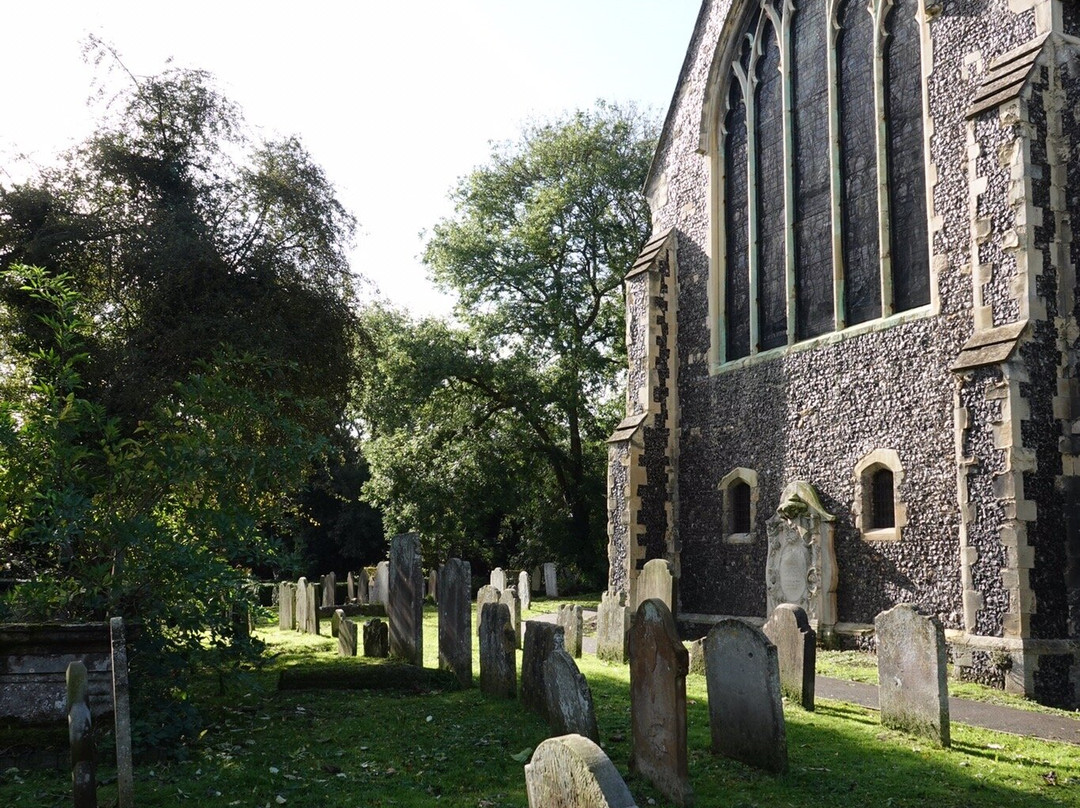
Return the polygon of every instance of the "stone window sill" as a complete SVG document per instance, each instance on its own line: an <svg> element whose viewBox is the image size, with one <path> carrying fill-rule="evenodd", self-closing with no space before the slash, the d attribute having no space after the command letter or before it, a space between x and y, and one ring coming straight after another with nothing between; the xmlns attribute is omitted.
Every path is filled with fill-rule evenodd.
<svg viewBox="0 0 1080 808"><path fill-rule="evenodd" d="M732 533L724 536L723 541L726 544L749 544L753 542L753 533Z"/></svg>
<svg viewBox="0 0 1080 808"><path fill-rule="evenodd" d="M865 541L875 543L900 541L901 535L901 531L898 526L893 528L882 528L863 531L862 536Z"/></svg>

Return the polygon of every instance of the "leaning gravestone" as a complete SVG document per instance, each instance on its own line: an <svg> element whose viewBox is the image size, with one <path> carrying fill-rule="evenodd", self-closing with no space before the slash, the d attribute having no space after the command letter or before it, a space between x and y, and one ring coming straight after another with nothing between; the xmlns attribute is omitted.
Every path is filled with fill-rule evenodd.
<svg viewBox="0 0 1080 808"><path fill-rule="evenodd" d="M523 611L529 610L531 606L531 594L529 574L525 571L520 571L518 578L518 582L516 590L521 601L521 607Z"/></svg>
<svg viewBox="0 0 1080 808"><path fill-rule="evenodd" d="M581 606L572 604L564 604L559 607L557 618L558 625L564 628L566 650L575 658L582 657L583 610Z"/></svg>
<svg viewBox="0 0 1080 808"><path fill-rule="evenodd" d="M338 655L348 657L357 655L357 625L346 617L343 610L337 609L335 615L338 621Z"/></svg>
<svg viewBox="0 0 1080 808"><path fill-rule="evenodd" d="M480 689L485 694L499 697L514 698L516 691L516 673L514 637L510 621L509 609L504 603L484 603L481 620L480 647Z"/></svg>
<svg viewBox="0 0 1080 808"><path fill-rule="evenodd" d="M508 606L510 613L511 624L515 637L515 648L520 649L522 645L522 635L524 627L521 622L521 602L513 588L503 590L500 596L500 602Z"/></svg>
<svg viewBox="0 0 1080 808"><path fill-rule="evenodd" d="M296 622L295 607L296 603L295 594L295 585L288 582L280 582L278 588L279 630L293 630L296 626Z"/></svg>
<svg viewBox="0 0 1080 808"><path fill-rule="evenodd" d="M491 571L489 578L489 584L501 591L505 590L507 587L506 573L501 567L497 567Z"/></svg>
<svg viewBox="0 0 1080 808"><path fill-rule="evenodd" d="M548 720L544 664L548 657L557 649L565 650L564 632L562 626L540 621L527 621L522 655L521 676L521 701L526 708Z"/></svg>
<svg viewBox="0 0 1080 808"><path fill-rule="evenodd" d="M392 539L389 569L389 593L388 612L391 654L413 665L422 667L423 663L423 588L424 582L421 560L420 538L417 533L397 535Z"/></svg>
<svg viewBox="0 0 1080 808"><path fill-rule="evenodd" d="M543 575L545 595L548 597L558 597L557 572L557 565L552 562L548 562L543 565Z"/></svg>
<svg viewBox="0 0 1080 808"><path fill-rule="evenodd" d="M372 596L372 602L388 605L389 579L389 561L381 561L376 567L374 582L374 592Z"/></svg>
<svg viewBox="0 0 1080 808"><path fill-rule="evenodd" d="M946 673L946 648L943 628L937 617L921 615L911 604L901 604L877 615L874 622L876 635L879 678L879 702L882 725L925 737L945 747L950 746L950 722Z"/></svg>
<svg viewBox="0 0 1080 808"><path fill-rule="evenodd" d="M439 569L437 586L438 596L439 667L451 671L464 687L470 687L472 683L471 584L471 567L467 561L451 558Z"/></svg>
<svg viewBox="0 0 1080 808"><path fill-rule="evenodd" d="M777 651L762 631L736 619L723 619L711 629L704 642L709 711L713 752L776 773L787 771L787 753L786 732L780 688L780 675Z"/></svg>
<svg viewBox="0 0 1080 808"><path fill-rule="evenodd" d="M597 658L624 665L628 658L628 637L631 613L625 604L625 597L623 593L604 592L597 610Z"/></svg>
<svg viewBox="0 0 1080 808"><path fill-rule="evenodd" d="M779 665L781 692L791 701L808 710L814 710L816 663L816 636L810 626L807 614L801 607L791 604L781 604L775 608L762 630L777 649Z"/></svg>
<svg viewBox="0 0 1080 808"><path fill-rule="evenodd" d="M529 763L524 766L529 808L636 808L634 798L611 761L596 743L580 735L573 734L544 740L538 745Z"/></svg>
<svg viewBox="0 0 1080 808"><path fill-rule="evenodd" d="M476 598L476 612L477 630L479 636L482 626L482 620L483 606L488 603L497 603L501 601L501 591L489 585L484 585L478 590Z"/></svg>
<svg viewBox="0 0 1080 808"><path fill-rule="evenodd" d="M333 608L336 604L336 573L332 572L322 577L322 597L321 606L327 608Z"/></svg>
<svg viewBox="0 0 1080 808"><path fill-rule="evenodd" d="M555 648L544 662L544 675L547 717L551 730L559 735L571 733L582 735L599 743L599 734L594 705L589 686L574 660L564 649Z"/></svg>
<svg viewBox="0 0 1080 808"><path fill-rule="evenodd" d="M363 636L364 656L374 658L384 658L389 656L389 632L387 624L378 619L371 619L364 623Z"/></svg>
<svg viewBox="0 0 1080 808"><path fill-rule="evenodd" d="M670 562L663 559L654 559L647 562L642 569L634 584L635 608L643 602L651 598L656 598L663 601L673 616L677 613L678 601L678 579L673 573Z"/></svg>
<svg viewBox="0 0 1080 808"><path fill-rule="evenodd" d="M686 695L685 683L688 667L688 654L678 637L672 615L662 600L648 599L637 608L629 637L632 746L630 768L648 779L670 800L680 806L690 805L694 799L688 775Z"/></svg>

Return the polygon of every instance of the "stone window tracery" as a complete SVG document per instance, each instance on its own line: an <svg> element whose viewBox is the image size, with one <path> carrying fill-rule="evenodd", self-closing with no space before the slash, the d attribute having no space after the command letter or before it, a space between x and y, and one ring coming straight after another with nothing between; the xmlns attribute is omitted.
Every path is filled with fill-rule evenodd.
<svg viewBox="0 0 1080 808"><path fill-rule="evenodd" d="M925 305L930 302L919 0L764 0L744 24L721 83L716 157L719 294L719 361L731 361Z"/></svg>

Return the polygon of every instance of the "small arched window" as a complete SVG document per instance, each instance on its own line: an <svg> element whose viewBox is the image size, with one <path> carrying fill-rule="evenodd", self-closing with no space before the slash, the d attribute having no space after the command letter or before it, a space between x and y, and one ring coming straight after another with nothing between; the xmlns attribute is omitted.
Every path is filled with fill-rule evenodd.
<svg viewBox="0 0 1080 808"><path fill-rule="evenodd" d="M862 533L863 538L869 541L887 541L898 540L901 536L901 529L907 524L907 508L900 498L899 492L904 473L897 453L890 449L876 449L860 460L855 469L855 493L853 510L857 529Z"/></svg>
<svg viewBox="0 0 1080 808"><path fill-rule="evenodd" d="M752 541L755 528L758 491L757 473L750 469L737 468L724 477L719 486L723 499L723 513L722 538L725 543L748 543Z"/></svg>

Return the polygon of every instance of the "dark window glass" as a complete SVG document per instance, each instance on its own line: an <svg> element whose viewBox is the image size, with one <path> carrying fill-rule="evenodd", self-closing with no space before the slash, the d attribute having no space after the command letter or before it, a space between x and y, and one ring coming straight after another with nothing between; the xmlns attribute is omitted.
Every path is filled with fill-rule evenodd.
<svg viewBox="0 0 1080 808"><path fill-rule="evenodd" d="M845 0L839 11L840 31L838 36L839 94L841 140L843 254L847 324L854 324L881 317L880 259L877 194L876 145L876 117L873 71L873 20L863 0Z"/></svg>
<svg viewBox="0 0 1080 808"><path fill-rule="evenodd" d="M918 0L897 0L890 14L885 54L886 93L888 133L889 195L891 226L891 249L895 312L928 304L930 299L924 165L920 36L916 15Z"/></svg>
<svg viewBox="0 0 1080 808"><path fill-rule="evenodd" d="M749 533L751 529L751 487L744 481L735 481L729 489L729 495L731 499L731 533Z"/></svg>
<svg viewBox="0 0 1080 808"><path fill-rule="evenodd" d="M891 528L895 526L894 491L892 470L882 468L875 471L871 477L871 516L870 523L872 529Z"/></svg>
<svg viewBox="0 0 1080 808"><path fill-rule="evenodd" d="M804 339L832 331L835 326L833 306L833 264L831 230L831 184L830 180L826 20L824 4L821 0L799 0L792 21L793 68L794 178L795 209L794 228L796 256L797 338Z"/></svg>
<svg viewBox="0 0 1080 808"><path fill-rule="evenodd" d="M758 241L758 304L759 347L763 350L787 344L787 323L784 194L785 185L782 80L780 72L780 48L773 25L767 24L761 40L761 55L757 64L756 130Z"/></svg>
<svg viewBox="0 0 1080 808"><path fill-rule="evenodd" d="M724 198L726 251L725 286L726 359L731 360L750 355L749 315L750 307L748 207L747 143L746 107L738 78L731 76L730 108L726 118Z"/></svg>

